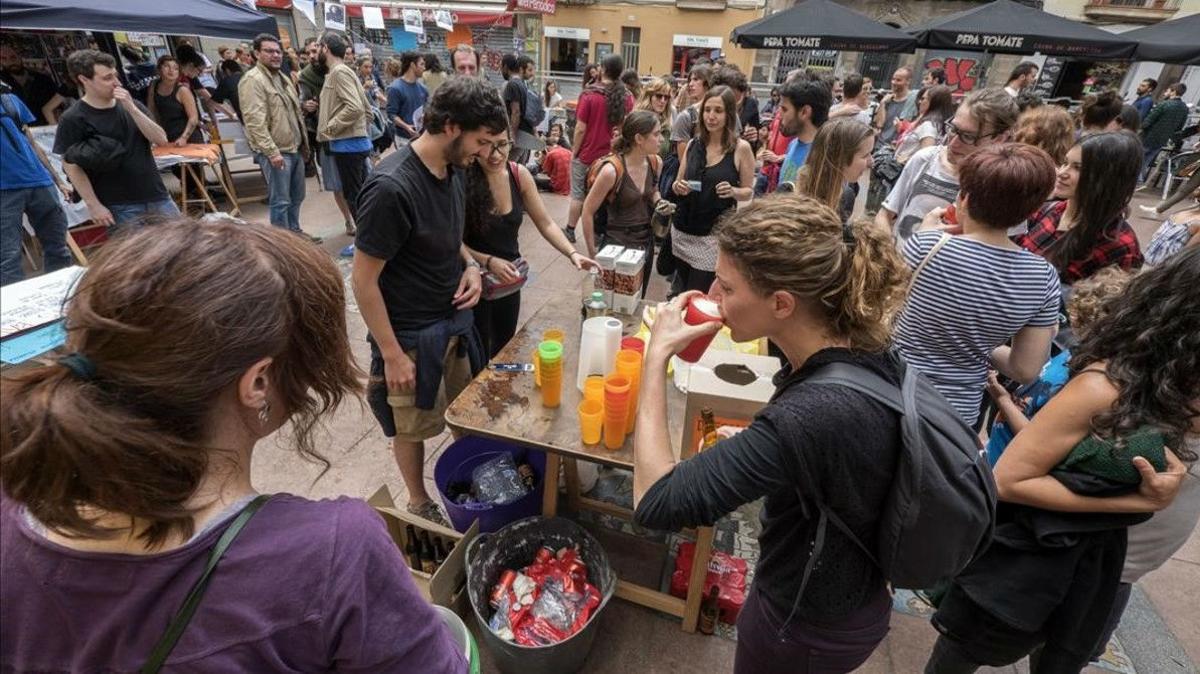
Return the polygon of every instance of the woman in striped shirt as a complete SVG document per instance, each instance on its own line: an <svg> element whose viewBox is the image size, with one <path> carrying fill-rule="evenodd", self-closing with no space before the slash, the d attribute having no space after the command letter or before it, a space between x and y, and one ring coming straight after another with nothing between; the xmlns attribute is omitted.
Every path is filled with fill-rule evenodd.
<svg viewBox="0 0 1200 674"><path fill-rule="evenodd" d="M1060 287L1057 272L1047 261L1016 246L1007 236L1007 229L1020 222L1049 196L1054 180L1054 163L1044 151L1031 146L1013 143L988 147L969 156L960 168L960 191L955 207L963 235L951 236L935 227L944 209L935 209L924 221L933 231L920 231L908 239L903 248L904 258L915 271L906 305L897 325L895 343L909 364L922 371L971 426L976 423L989 367L1023 384L1034 382L1049 355L1049 348L1058 323Z"/></svg>

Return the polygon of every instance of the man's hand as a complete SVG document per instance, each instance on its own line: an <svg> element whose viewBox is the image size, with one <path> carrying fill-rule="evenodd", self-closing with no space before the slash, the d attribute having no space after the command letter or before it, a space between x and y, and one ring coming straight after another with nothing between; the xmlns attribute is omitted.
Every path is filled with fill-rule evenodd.
<svg viewBox="0 0 1200 674"><path fill-rule="evenodd" d="M885 105L895 100L895 96L893 92L890 92L885 95L881 101L881 105Z"/></svg>
<svg viewBox="0 0 1200 674"><path fill-rule="evenodd" d="M482 290L482 283L480 269L475 266L468 266L463 273L457 290L452 300L453 305L459 310L472 308L478 303Z"/></svg>
<svg viewBox="0 0 1200 674"><path fill-rule="evenodd" d="M69 185L62 182L58 182L57 187L63 197L67 202L71 202L73 194L73 188Z"/></svg>
<svg viewBox="0 0 1200 674"><path fill-rule="evenodd" d="M284 159L281 154L277 154L269 157L269 162L274 169L278 170L282 170L284 167Z"/></svg>
<svg viewBox="0 0 1200 674"><path fill-rule="evenodd" d="M311 114L317 111L318 107L318 101L315 99L309 99L304 102L301 107L305 113Z"/></svg>
<svg viewBox="0 0 1200 674"><path fill-rule="evenodd" d="M752 143L757 141L759 136L758 129L752 126L747 126L743 129L742 138Z"/></svg>
<svg viewBox="0 0 1200 674"><path fill-rule="evenodd" d="M182 147L188 144L187 138L183 137L178 138L180 139L175 140L173 144L178 147Z"/></svg>
<svg viewBox="0 0 1200 674"><path fill-rule="evenodd" d="M96 203L87 205L89 216L93 224L106 227L114 224L114 219L109 209L102 204L98 202Z"/></svg>
<svg viewBox="0 0 1200 674"><path fill-rule="evenodd" d="M114 98L124 107L131 112L136 109L133 99L129 92L123 87L118 85L114 91Z"/></svg>
<svg viewBox="0 0 1200 674"><path fill-rule="evenodd" d="M384 358L384 372L388 392L401 393L408 393L415 389L415 363L401 351L398 356L391 358Z"/></svg>

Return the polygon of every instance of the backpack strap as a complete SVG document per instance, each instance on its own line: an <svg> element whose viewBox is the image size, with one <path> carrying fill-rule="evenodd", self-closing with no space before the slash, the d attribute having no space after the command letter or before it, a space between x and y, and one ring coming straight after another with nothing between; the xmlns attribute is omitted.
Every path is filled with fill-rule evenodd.
<svg viewBox="0 0 1200 674"><path fill-rule="evenodd" d="M938 251L950 240L951 236L947 233L943 232L938 240L918 265L910 278L909 288L913 287L919 274L923 270Z"/></svg>
<svg viewBox="0 0 1200 674"><path fill-rule="evenodd" d="M610 202L614 201L618 192L625 173L625 165L623 156L619 154L615 153L607 156L601 160L612 165L616 173L614 184L606 197L606 201ZM600 169L603 170L603 164Z"/></svg>
<svg viewBox="0 0 1200 674"><path fill-rule="evenodd" d="M139 671L143 674L154 674L160 670L188 625L205 593L217 564L244 527L254 515L270 498L271 494L261 494L248 503L228 526L211 551L202 574L190 590L182 606L154 647L148 660Z"/></svg>

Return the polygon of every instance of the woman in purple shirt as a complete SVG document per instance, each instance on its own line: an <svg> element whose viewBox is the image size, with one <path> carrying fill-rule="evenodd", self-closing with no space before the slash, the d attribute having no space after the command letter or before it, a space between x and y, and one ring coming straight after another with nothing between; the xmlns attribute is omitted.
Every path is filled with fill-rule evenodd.
<svg viewBox="0 0 1200 674"><path fill-rule="evenodd" d="M182 220L150 227L111 242L79 283L66 311L67 357L3 378L0 417L0 578L0 671L135 671L143 666L202 572L210 552L237 513L257 497L250 471L255 444L289 422L299 456L327 463L314 449L312 433L320 418L361 388L347 342L343 280L328 254L286 231L266 226ZM465 672L468 665L430 605L421 598L381 519L362 501L347 498L317 501L280 493L267 499L222 557L196 610L164 664L165 671L258 671Z"/></svg>

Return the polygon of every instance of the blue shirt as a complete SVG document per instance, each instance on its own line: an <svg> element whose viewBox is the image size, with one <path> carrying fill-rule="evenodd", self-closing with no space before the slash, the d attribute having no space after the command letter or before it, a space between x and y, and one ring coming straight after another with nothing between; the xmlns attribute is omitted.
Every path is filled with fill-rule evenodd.
<svg viewBox="0 0 1200 674"><path fill-rule="evenodd" d="M779 182L795 182L799 169L804 165L812 143L805 143L796 138L789 143L781 169L779 178Z"/></svg>
<svg viewBox="0 0 1200 674"><path fill-rule="evenodd" d="M387 87L387 113L389 121L396 117L400 117L407 124L414 125L414 112L424 106L428 98L428 89L419 81L411 83L407 82L401 78L397 78ZM411 136L397 126L397 131L404 137L415 138L415 135Z"/></svg>
<svg viewBox="0 0 1200 674"><path fill-rule="evenodd" d="M371 152L373 148L371 141L366 136L360 137L333 140L329 141L330 152L336 154L344 154Z"/></svg>
<svg viewBox="0 0 1200 674"><path fill-rule="evenodd" d="M35 121L35 117L21 100L15 94L3 94L0 106L0 176L0 190L19 189L54 185L54 181L45 167L38 158L30 142L20 128ZM19 125L10 115L9 108L21 120Z"/></svg>
<svg viewBox="0 0 1200 674"><path fill-rule="evenodd" d="M1146 94L1137 98L1132 104L1138 112L1141 121L1143 122L1153 107L1153 98L1150 94Z"/></svg>
<svg viewBox="0 0 1200 674"><path fill-rule="evenodd" d="M1028 399L1024 411L1026 418L1031 418L1055 394L1066 384L1069 378L1068 362L1070 358L1070 352L1065 349L1046 363L1038 380L1018 392L1017 396ZM994 466L1007 446L1014 437L1011 427L1006 422L997 422L992 426L986 450L989 463Z"/></svg>

